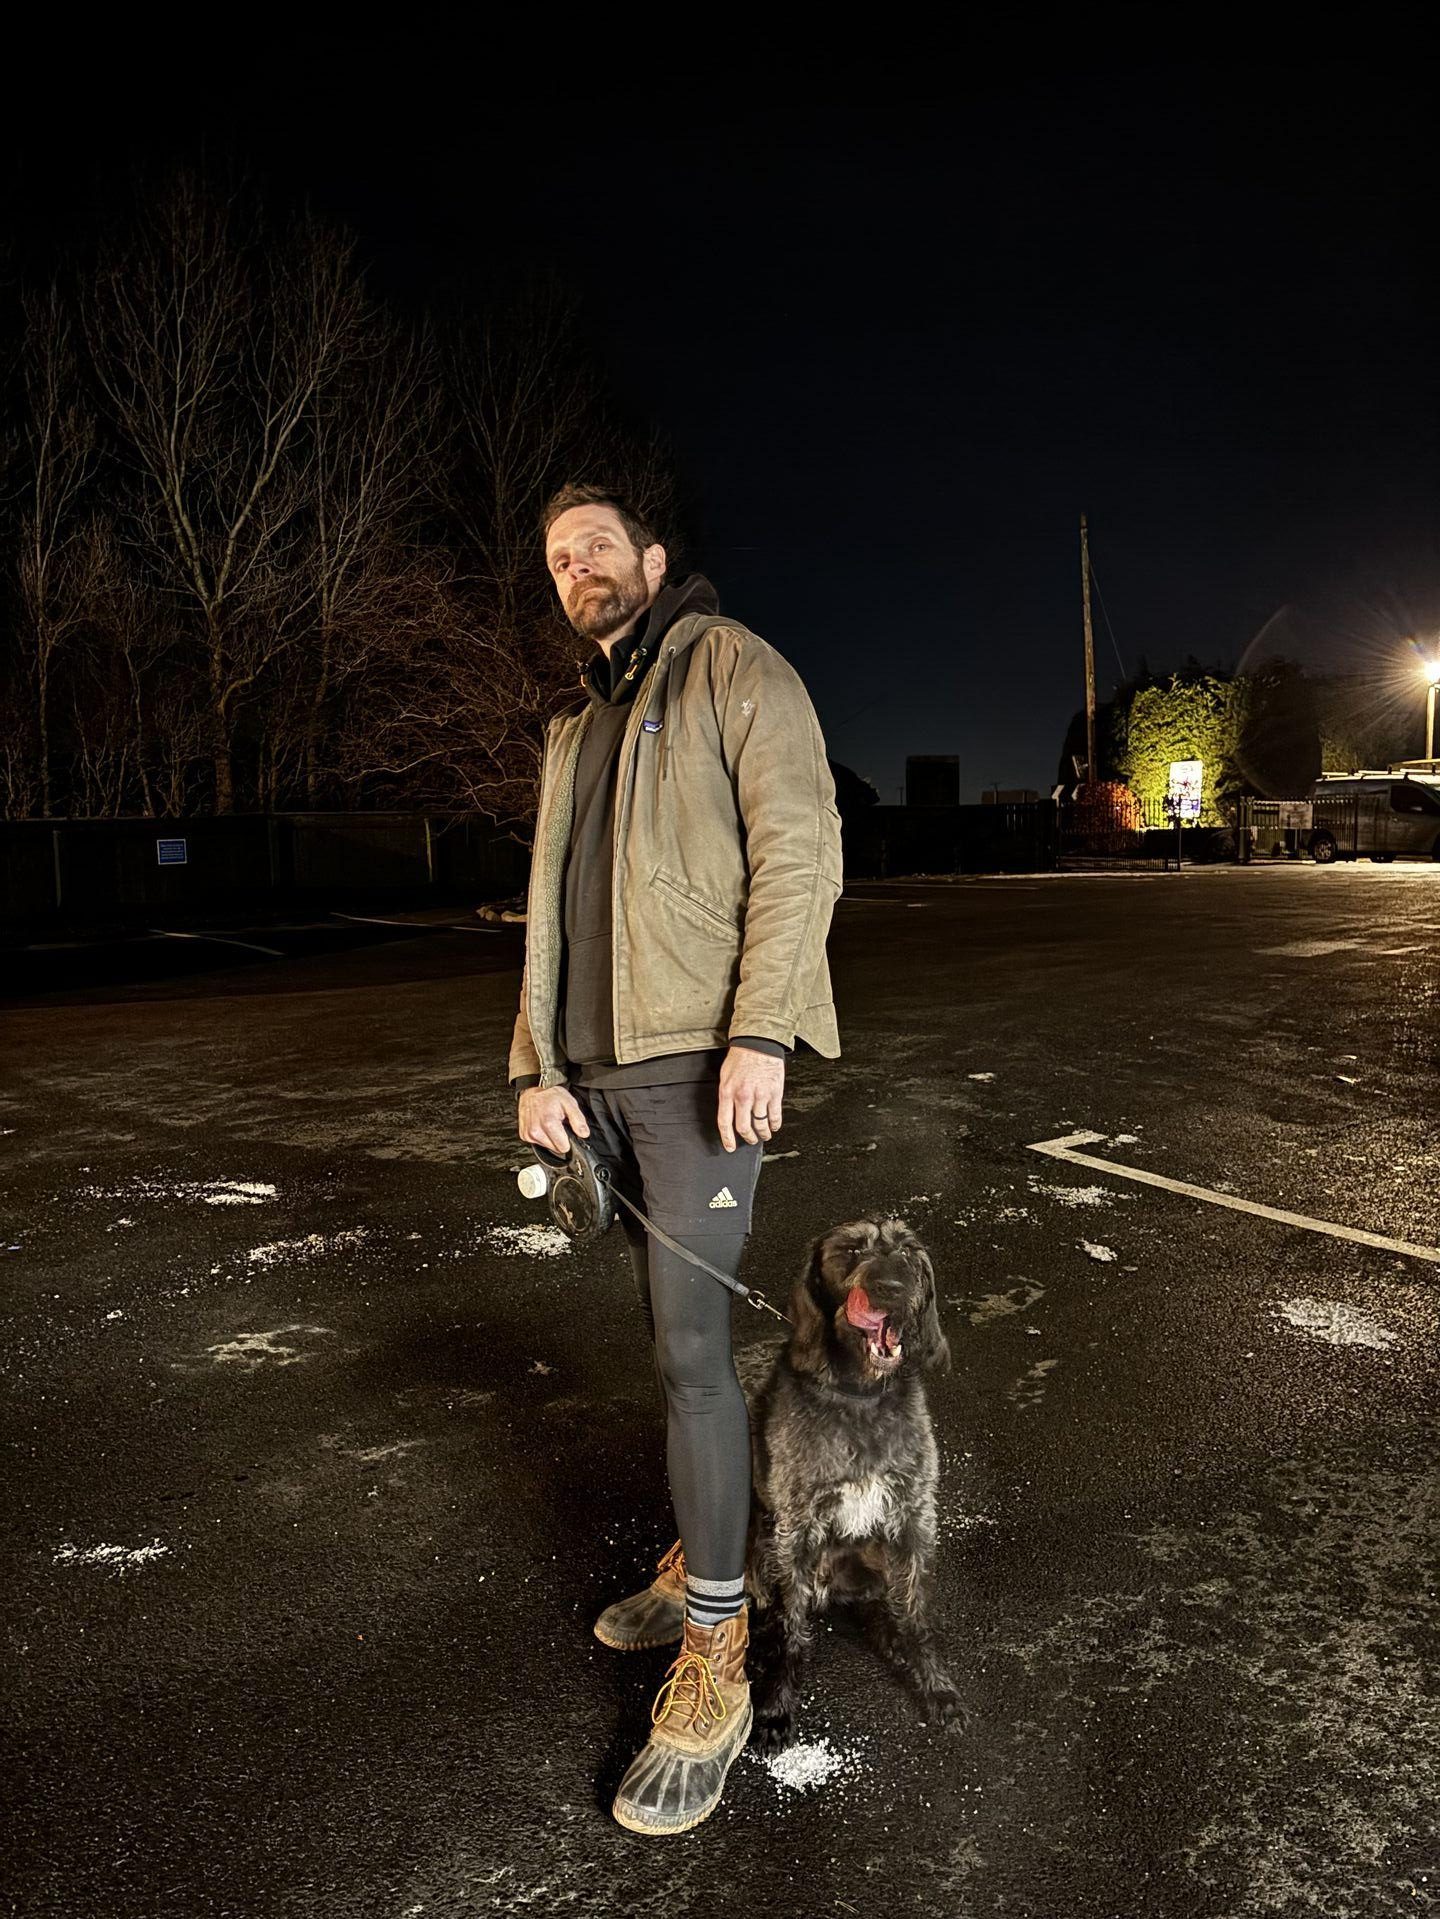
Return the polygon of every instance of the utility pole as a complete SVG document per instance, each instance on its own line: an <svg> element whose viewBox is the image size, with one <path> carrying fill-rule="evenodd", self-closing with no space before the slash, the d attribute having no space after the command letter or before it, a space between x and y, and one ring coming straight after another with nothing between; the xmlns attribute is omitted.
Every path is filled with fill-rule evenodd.
<svg viewBox="0 0 1440 1919"><path fill-rule="evenodd" d="M1082 594L1085 660L1086 764L1087 783L1093 786L1097 779L1096 748L1096 706L1094 653L1090 598L1090 568L1088 554L1088 534L1087 517L1083 512L1080 517L1080 530L1082 573Z"/></svg>

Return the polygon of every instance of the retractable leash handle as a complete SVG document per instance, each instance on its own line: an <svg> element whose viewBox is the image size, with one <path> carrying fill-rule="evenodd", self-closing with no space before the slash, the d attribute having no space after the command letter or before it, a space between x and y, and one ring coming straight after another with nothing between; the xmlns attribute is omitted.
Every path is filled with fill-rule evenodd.
<svg viewBox="0 0 1440 1919"><path fill-rule="evenodd" d="M562 1157L543 1147L531 1144L538 1165L523 1170L518 1178L521 1191L529 1198L548 1197L551 1213L556 1225L577 1244L587 1244L602 1237L614 1222L613 1189L596 1157L579 1141L572 1139L570 1151Z"/></svg>
<svg viewBox="0 0 1440 1919"><path fill-rule="evenodd" d="M538 1164L523 1169L518 1176L519 1189L526 1198L549 1197L554 1222L576 1243L587 1243L602 1236L614 1219L614 1202L624 1206L654 1238L756 1309L769 1312L788 1326L788 1318L759 1292L701 1258L657 1226L615 1186L607 1166L574 1141L569 1155L561 1157L542 1147L532 1145Z"/></svg>

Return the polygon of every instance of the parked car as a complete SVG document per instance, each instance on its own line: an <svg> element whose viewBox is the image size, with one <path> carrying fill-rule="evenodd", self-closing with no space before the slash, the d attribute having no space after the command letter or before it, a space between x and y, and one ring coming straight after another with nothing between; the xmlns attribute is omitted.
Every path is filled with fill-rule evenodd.
<svg viewBox="0 0 1440 1919"><path fill-rule="evenodd" d="M1440 777L1412 774L1366 773L1345 776L1323 775L1316 783L1308 848L1318 864L1362 857L1384 862L1398 857L1440 859Z"/></svg>

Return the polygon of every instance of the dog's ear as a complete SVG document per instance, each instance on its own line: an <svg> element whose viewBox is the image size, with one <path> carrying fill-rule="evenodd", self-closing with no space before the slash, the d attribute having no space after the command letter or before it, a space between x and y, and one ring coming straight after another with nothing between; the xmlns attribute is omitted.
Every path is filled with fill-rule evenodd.
<svg viewBox="0 0 1440 1919"><path fill-rule="evenodd" d="M811 1244L808 1250L805 1269L790 1295L788 1314L792 1327L788 1348L790 1363L798 1372L819 1372L825 1363L825 1346L828 1318L823 1309L824 1293L822 1266L828 1235L820 1235Z"/></svg>
<svg viewBox="0 0 1440 1919"><path fill-rule="evenodd" d="M940 1325L934 1270L928 1254L922 1247L916 1251L924 1276L924 1289L919 1324L919 1360L923 1368L947 1371L951 1370L952 1358L948 1341Z"/></svg>

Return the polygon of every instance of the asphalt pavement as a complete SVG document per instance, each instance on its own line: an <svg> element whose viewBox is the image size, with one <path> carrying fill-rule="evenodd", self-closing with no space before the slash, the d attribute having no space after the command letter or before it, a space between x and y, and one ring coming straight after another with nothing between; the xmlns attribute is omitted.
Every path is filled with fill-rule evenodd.
<svg viewBox="0 0 1440 1919"><path fill-rule="evenodd" d="M815 1232L865 1212L902 1213L931 1248L956 1365L929 1388L942 1451L942 1535L932 1612L974 1717L934 1732L846 1621L823 1630L793 1753L739 1761L715 1818L686 1838L644 1841L613 1825L608 1798L644 1734L666 1653L612 1654L589 1633L599 1608L642 1581L671 1538L655 1388L620 1237L576 1254L515 1189L519 1148L504 1070L524 933L453 910L226 928L12 956L0 1075L0 1367L10 1459L4 1517L6 1910L13 1914L447 1919L454 1914L1002 1914L1051 1919L1425 1913L1440 1899L1440 1392L1440 963L1440 867L1362 865L855 885L838 906L831 946L844 1058L792 1063L783 1126L762 1171L745 1276L783 1294ZM1063 1139L1105 1170L1033 1149Z"/></svg>

